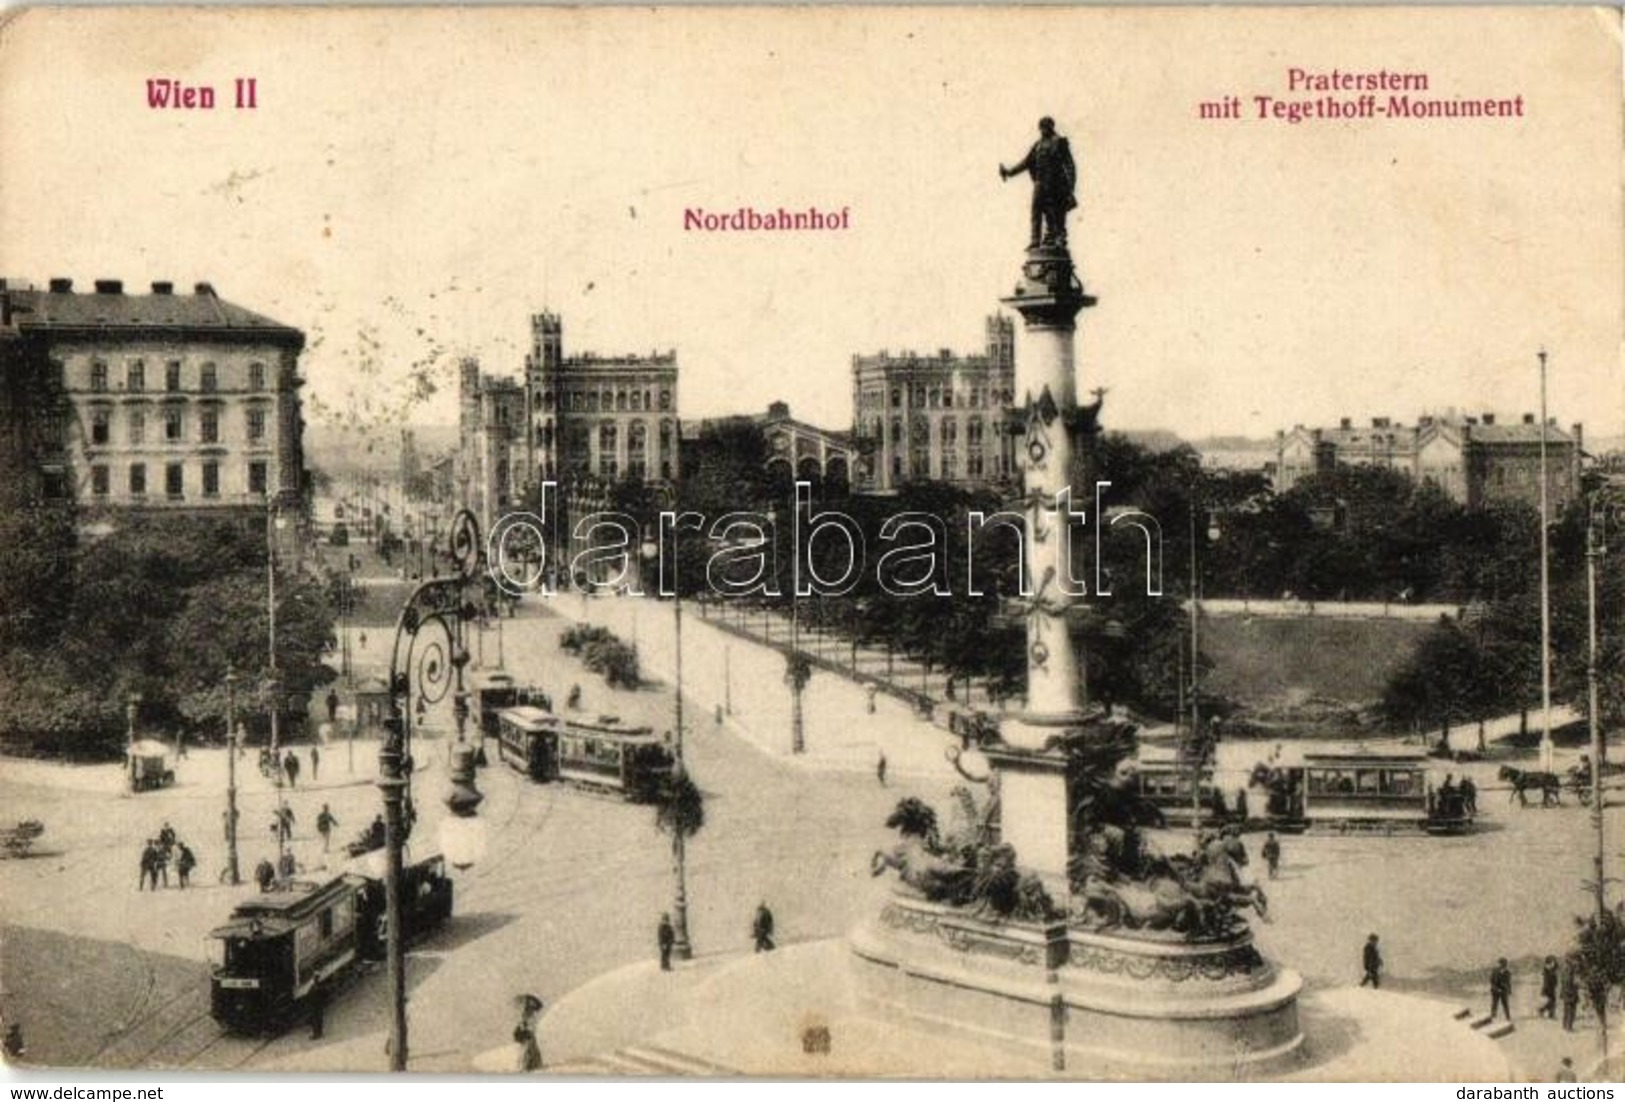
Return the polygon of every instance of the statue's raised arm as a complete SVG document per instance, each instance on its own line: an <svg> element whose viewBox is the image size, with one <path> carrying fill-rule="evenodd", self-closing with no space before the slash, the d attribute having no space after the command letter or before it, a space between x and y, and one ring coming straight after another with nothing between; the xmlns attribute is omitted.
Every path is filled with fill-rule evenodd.
<svg viewBox="0 0 1625 1102"><path fill-rule="evenodd" d="M1033 177L1030 248L1045 246L1065 247L1067 243L1065 220L1067 212L1078 206L1075 195L1077 170L1067 139L1056 133L1053 119L1046 117L1039 121L1040 137L1022 160L1012 167L1000 166L1001 180L1025 173Z"/></svg>

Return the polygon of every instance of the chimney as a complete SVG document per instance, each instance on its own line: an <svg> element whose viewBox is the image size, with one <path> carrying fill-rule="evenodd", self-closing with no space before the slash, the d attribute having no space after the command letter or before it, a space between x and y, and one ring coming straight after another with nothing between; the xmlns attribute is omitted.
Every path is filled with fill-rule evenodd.
<svg viewBox="0 0 1625 1102"><path fill-rule="evenodd" d="M211 283L205 282L197 282L194 287L194 293L198 296L216 297L216 293Z"/></svg>
<svg viewBox="0 0 1625 1102"><path fill-rule="evenodd" d="M1340 428L1346 430L1352 428L1352 419L1348 417L1344 417L1340 419Z"/></svg>
<svg viewBox="0 0 1625 1102"><path fill-rule="evenodd" d="M1583 449L1583 427L1582 423L1574 423L1571 428L1573 443L1576 454Z"/></svg>
<svg viewBox="0 0 1625 1102"><path fill-rule="evenodd" d="M70 278L54 277L49 280L49 291L52 293L71 293L73 288L73 280Z"/></svg>
<svg viewBox="0 0 1625 1102"><path fill-rule="evenodd" d="M1484 426L1493 426L1495 422L1495 416L1492 412L1487 412L1482 415L1481 421Z"/></svg>
<svg viewBox="0 0 1625 1102"><path fill-rule="evenodd" d="M154 281L151 285L152 293L156 295L169 295L173 294L174 284L169 281Z"/></svg>
<svg viewBox="0 0 1625 1102"><path fill-rule="evenodd" d="M1525 425L1535 425L1535 415L1532 413L1524 413L1522 419L1522 423Z"/></svg>
<svg viewBox="0 0 1625 1102"><path fill-rule="evenodd" d="M110 279L100 279L94 281L95 293L117 295L122 294L122 281Z"/></svg>

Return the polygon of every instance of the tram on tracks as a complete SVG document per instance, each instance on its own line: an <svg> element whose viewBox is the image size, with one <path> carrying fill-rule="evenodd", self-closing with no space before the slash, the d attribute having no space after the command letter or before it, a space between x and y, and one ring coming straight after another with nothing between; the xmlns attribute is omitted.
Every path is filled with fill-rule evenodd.
<svg viewBox="0 0 1625 1102"><path fill-rule="evenodd" d="M518 706L502 710L499 714L496 734L500 760L538 783L557 779L558 733L562 724L559 718L536 706Z"/></svg>
<svg viewBox="0 0 1625 1102"><path fill-rule="evenodd" d="M1296 833L1308 830L1345 832L1360 831L1386 834L1424 832L1433 835L1464 834L1473 828L1473 814L1462 794L1453 788L1435 791L1428 782L1428 759L1421 752L1349 750L1305 752L1301 764L1269 768L1264 784L1268 791L1266 810L1271 829Z"/></svg>
<svg viewBox="0 0 1625 1102"><path fill-rule="evenodd" d="M1198 780L1189 766L1172 759L1141 759L1136 766L1136 777L1140 798L1160 812L1168 825L1190 827L1197 818L1197 825L1221 825L1232 821L1236 818L1215 781L1211 768L1203 768ZM1192 792L1193 781L1196 785L1195 801Z"/></svg>
<svg viewBox="0 0 1625 1102"><path fill-rule="evenodd" d="M277 1032L353 973L363 961L380 960L386 955L387 931L384 881L375 877L346 872L324 883L296 882L286 890L265 893L238 904L229 921L209 934L217 944L211 976L211 1016L227 1030L242 1033ZM403 927L409 944L443 925L452 913L453 886L439 855L404 867L401 880Z"/></svg>
<svg viewBox="0 0 1625 1102"><path fill-rule="evenodd" d="M523 705L500 712L498 729L499 751L504 763L537 781L558 781L579 788L615 795L630 802L652 803L674 766L674 757L665 742L648 727L625 727L616 716L601 716L594 720L556 716L537 707Z"/></svg>

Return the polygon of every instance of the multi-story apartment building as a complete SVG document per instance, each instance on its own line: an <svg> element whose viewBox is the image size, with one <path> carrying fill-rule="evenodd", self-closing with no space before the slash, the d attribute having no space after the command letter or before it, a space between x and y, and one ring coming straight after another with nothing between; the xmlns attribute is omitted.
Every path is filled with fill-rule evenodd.
<svg viewBox="0 0 1625 1102"><path fill-rule="evenodd" d="M127 293L119 280L98 280L91 291L75 291L71 279L53 279L43 292L10 280L0 282L0 339L9 345L7 373L23 375L9 381L7 426L16 426L20 411L31 406L32 462L45 493L73 497L83 510L134 508L202 510L301 506L306 492L298 366L305 339L300 331L223 300L207 282L179 294L169 282L153 282L150 293Z"/></svg>
<svg viewBox="0 0 1625 1102"><path fill-rule="evenodd" d="M916 353L857 355L852 358L854 434L874 455L867 479L856 488L873 491L889 491L910 480L936 480L972 486L1000 484L1015 477L1014 440L1006 426L1014 398L1014 328L1011 319L995 314L986 320L986 345L982 353L962 356L943 348L935 357Z"/></svg>

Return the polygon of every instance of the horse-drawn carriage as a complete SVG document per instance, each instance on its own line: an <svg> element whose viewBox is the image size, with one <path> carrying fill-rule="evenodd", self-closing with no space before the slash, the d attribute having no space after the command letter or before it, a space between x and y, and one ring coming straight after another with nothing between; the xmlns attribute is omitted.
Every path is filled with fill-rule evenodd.
<svg viewBox="0 0 1625 1102"><path fill-rule="evenodd" d="M129 747L127 765L129 785L133 793L172 785L175 781L175 773L168 763L169 748L163 743L152 739L134 741Z"/></svg>
<svg viewBox="0 0 1625 1102"><path fill-rule="evenodd" d="M1593 775L1592 764L1588 755L1584 756L1564 773L1530 770L1504 765L1498 771L1498 778L1507 784L1510 792L1509 800L1517 800L1520 806L1528 806L1530 793L1539 793L1541 807L1562 806L1562 792L1566 787L1582 806L1589 806L1593 797ZM1625 764L1604 762L1600 768L1605 785L1609 777L1625 774Z"/></svg>

